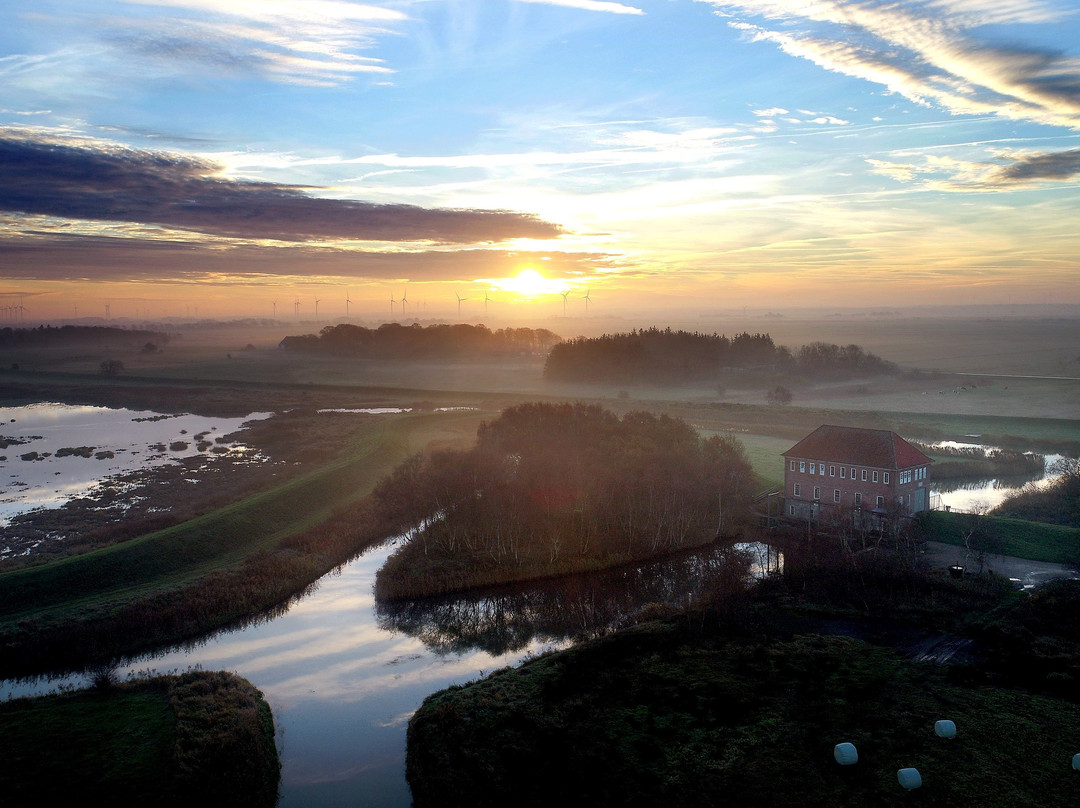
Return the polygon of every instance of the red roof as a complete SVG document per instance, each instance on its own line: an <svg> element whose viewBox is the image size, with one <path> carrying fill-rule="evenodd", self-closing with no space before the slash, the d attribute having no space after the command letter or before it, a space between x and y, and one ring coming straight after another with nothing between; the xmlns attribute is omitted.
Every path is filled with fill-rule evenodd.
<svg viewBox="0 0 1080 808"><path fill-rule="evenodd" d="M823 425L782 454L786 457L820 460L839 463L898 470L928 464L933 462L928 456L891 431L829 425Z"/></svg>

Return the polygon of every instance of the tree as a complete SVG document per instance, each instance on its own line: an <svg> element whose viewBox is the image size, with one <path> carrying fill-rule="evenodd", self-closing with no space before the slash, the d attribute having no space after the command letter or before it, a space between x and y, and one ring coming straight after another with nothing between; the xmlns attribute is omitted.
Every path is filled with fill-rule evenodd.
<svg viewBox="0 0 1080 808"><path fill-rule="evenodd" d="M776 387L766 393L766 399L769 404L778 405L789 405L793 399L793 395L789 389L778 384Z"/></svg>
<svg viewBox="0 0 1080 808"><path fill-rule="evenodd" d="M124 370L124 365L122 361L110 359L102 362L100 366L101 373L106 376L115 376Z"/></svg>

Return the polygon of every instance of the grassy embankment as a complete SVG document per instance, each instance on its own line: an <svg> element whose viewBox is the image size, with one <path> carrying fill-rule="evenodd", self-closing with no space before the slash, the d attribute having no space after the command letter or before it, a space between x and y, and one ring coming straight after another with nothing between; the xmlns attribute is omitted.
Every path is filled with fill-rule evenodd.
<svg viewBox="0 0 1080 808"><path fill-rule="evenodd" d="M925 513L920 521L927 539L959 546L965 546L964 536L973 529L977 530L977 542L989 553L1058 564L1080 564L1080 529L1057 525L1005 517L985 516L938 511Z"/></svg>
<svg viewBox="0 0 1080 808"><path fill-rule="evenodd" d="M907 662L891 651L846 638L809 635L778 642L728 640L673 622L653 623L493 674L485 680L430 696L410 723L407 772L416 806L548 805L566 801L596 805L764 806L977 805L987 808L1037 804L1072 805L1080 798L1080 779L1070 765L1080 733L1080 706L1016 690L952 685L944 669ZM897 784L897 769L916 766L924 787L909 794ZM835 743L855 743L860 762L841 768L832 758ZM934 721L943 718L955 721L959 733L953 741L935 737Z"/></svg>
<svg viewBox="0 0 1080 808"><path fill-rule="evenodd" d="M784 573L747 593L718 599L710 606L639 625L429 696L409 724L407 772L416 806L546 805L570 800L597 805L763 806L970 805L1006 808L1022 804L1073 805L1080 799L1080 780L1070 766L1080 732L1075 682L1080 672L1080 630L1071 618L1080 602L1080 582L1059 580L1028 596L992 575L959 580L914 570L897 556L830 554L820 547L786 556ZM948 665L918 664L904 657L939 647L948 655L960 652ZM857 765L840 768L832 757L835 743L855 743L860 756ZM897 769L918 767L923 787L909 794L897 784ZM959 732L953 741L935 737L934 721L954 720ZM966 650L978 663L961 661Z"/></svg>
<svg viewBox="0 0 1080 808"><path fill-rule="evenodd" d="M278 606L370 543L383 537L387 529L361 504L374 485L403 458L433 439L444 439L479 419L474 413L397 416L361 427L351 449L335 462L187 522L119 544L45 565L0 574L0 646L3 650L0 674L11 675L96 662L161 644L178 642Z"/></svg>
<svg viewBox="0 0 1080 808"><path fill-rule="evenodd" d="M280 768L271 713L260 692L243 679L227 673L192 672L71 693L15 700L0 704L0 792L9 808L47 804L96 805L131 805L146 801L160 806L221 805L269 808L276 804Z"/></svg>

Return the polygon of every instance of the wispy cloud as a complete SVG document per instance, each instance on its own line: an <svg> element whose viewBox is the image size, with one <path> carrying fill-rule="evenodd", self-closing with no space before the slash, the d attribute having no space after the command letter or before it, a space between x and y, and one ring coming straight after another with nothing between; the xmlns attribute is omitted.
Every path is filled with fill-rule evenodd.
<svg viewBox="0 0 1080 808"><path fill-rule="evenodd" d="M926 155L917 160L903 162L872 159L867 161L874 172L901 182L921 182L922 187L948 191L998 191L1021 190L1056 182L1074 182L1080 179L1080 149L1055 152L995 149L991 151L992 158L984 161L963 160L941 155Z"/></svg>
<svg viewBox="0 0 1080 808"><path fill-rule="evenodd" d="M520 2L524 2L573 8L588 11L632 15L642 15L646 12L641 9L615 2L608 2L601 0L517 0Z"/></svg>
<svg viewBox="0 0 1080 808"><path fill-rule="evenodd" d="M395 9L335 0L306 0L302 2L243 0L117 0L90 6L58 22L78 27L114 53L122 69L153 67L187 74L228 75L256 75L274 82L316 86L335 86L349 81L361 74L389 74L393 69L377 59L361 54L408 20L407 14Z"/></svg>
<svg viewBox="0 0 1080 808"><path fill-rule="evenodd" d="M97 142L74 142L43 137L20 137L0 130L0 210L77 219L152 224L237 238L291 240L346 239L376 241L426 241L460 243L498 241L514 238L551 238L561 233L559 227L530 215L506 211L432 209L408 205L374 204L355 200L319 198L308 193L313 190L272 183L236 181L223 176L221 167L211 161L161 152L138 151Z"/></svg>
<svg viewBox="0 0 1080 808"><path fill-rule="evenodd" d="M788 2L784 0L701 0L715 5L731 24L755 40L775 42L786 53L809 60L825 69L875 82L920 104L936 105L958 114L993 114L1016 120L1025 120L1080 129L1080 59L1050 49L994 45L980 39L978 28L989 24L1010 25L1053 22L1066 12L1039 0L933 0L899 3L888 0L816 0L812 2Z"/></svg>

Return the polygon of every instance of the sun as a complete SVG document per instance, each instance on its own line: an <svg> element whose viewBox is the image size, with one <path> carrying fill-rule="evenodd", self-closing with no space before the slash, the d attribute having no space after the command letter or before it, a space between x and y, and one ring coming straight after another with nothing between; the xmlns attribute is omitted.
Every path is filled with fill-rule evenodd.
<svg viewBox="0 0 1080 808"><path fill-rule="evenodd" d="M534 268L527 268L521 270L515 277L500 279L493 281L493 287L499 290L514 293L526 297L537 297L561 293L566 290L567 286L565 282L547 278Z"/></svg>

